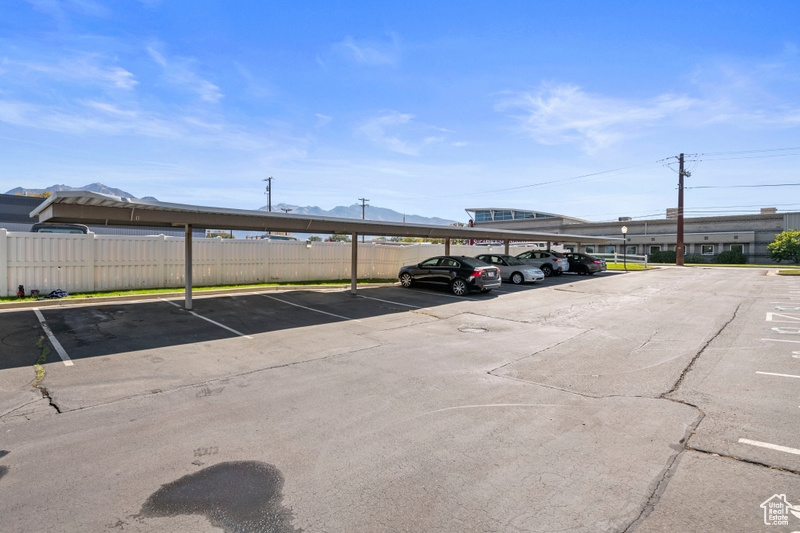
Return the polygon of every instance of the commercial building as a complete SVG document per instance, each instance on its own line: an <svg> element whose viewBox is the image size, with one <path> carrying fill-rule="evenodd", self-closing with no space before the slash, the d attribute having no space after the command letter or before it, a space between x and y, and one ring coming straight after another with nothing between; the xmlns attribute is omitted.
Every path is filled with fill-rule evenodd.
<svg viewBox="0 0 800 533"><path fill-rule="evenodd" d="M579 243L573 237L558 243L568 249L590 253L624 253L638 255L649 255L658 251L676 250L677 241L677 210L669 209L664 219L634 220L624 216L613 222L593 222L557 214L509 208L471 208L466 210L476 227L487 227L514 230L534 230L548 233L595 236L622 237L622 226L627 228L625 251L618 242L598 243ZM772 263L766 246L774 240L777 234L790 229L800 229L800 212L780 213L774 208L763 208L759 214L684 218L684 253L701 255L711 260L724 251L739 251L745 255L750 263Z"/></svg>

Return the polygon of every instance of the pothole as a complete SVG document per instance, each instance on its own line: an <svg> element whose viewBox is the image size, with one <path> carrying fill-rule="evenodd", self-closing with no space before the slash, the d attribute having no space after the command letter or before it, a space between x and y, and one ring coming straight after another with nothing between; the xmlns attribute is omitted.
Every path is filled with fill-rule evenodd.
<svg viewBox="0 0 800 533"><path fill-rule="evenodd" d="M482 327L468 326L463 326L458 328L459 331L465 333L484 333L488 331L487 329Z"/></svg>

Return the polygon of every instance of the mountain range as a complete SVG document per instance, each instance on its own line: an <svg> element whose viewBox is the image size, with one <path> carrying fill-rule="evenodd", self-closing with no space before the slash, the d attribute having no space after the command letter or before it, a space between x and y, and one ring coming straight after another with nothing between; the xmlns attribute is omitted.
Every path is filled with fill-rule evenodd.
<svg viewBox="0 0 800 533"><path fill-rule="evenodd" d="M362 218L362 205L357 203L349 206L337 206L330 210L326 210L316 206L300 206L281 203L273 206L272 212L289 212L293 214L300 214L344 218L358 219ZM365 206L365 219L378 221L403 222L418 224L449 225L456 223L456 221L433 217L426 217L417 215L401 213L390 209L372 206ZM65 185L55 185L42 189L29 189L18 187L6 192L6 194L17 195L23 195L40 194L44 192L51 192L82 190L127 198L137 198L124 190L107 186L101 183L93 183L82 187L76 187ZM140 199L155 201L159 201L155 198L147 196ZM268 211L268 206L264 206L258 209L264 211Z"/></svg>
<svg viewBox="0 0 800 533"><path fill-rule="evenodd" d="M80 190L110 195L126 198L138 198L131 194L118 188L109 187L103 184L97 182L80 187L76 187L65 185L55 185L42 189L28 189L19 187L9 190L4 194L17 195L23 195L42 194L43 192L74 191ZM158 201L155 197L144 197L140 199Z"/></svg>
<svg viewBox="0 0 800 533"><path fill-rule="evenodd" d="M281 203L272 207L273 212L287 211L292 214L358 219L362 219L362 205L357 203L348 206L337 206L330 210L325 210L316 206L300 206ZM433 217L426 217L402 213L386 208L371 206L365 206L365 217L367 220L397 222L404 222L418 224L449 225L456 223L456 221ZM258 209L264 211L268 210L267 205Z"/></svg>

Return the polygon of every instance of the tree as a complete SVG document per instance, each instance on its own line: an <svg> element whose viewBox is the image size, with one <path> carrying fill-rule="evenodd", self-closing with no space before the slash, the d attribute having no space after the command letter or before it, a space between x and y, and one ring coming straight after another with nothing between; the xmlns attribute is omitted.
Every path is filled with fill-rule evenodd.
<svg viewBox="0 0 800 533"><path fill-rule="evenodd" d="M778 234L773 242L767 245L767 248L770 253L773 260L779 262L784 260L793 262L796 264L800 263L800 230L792 229Z"/></svg>
<svg viewBox="0 0 800 533"><path fill-rule="evenodd" d="M349 235L341 234L332 234L328 239L329 242L351 242L351 238Z"/></svg>
<svg viewBox="0 0 800 533"><path fill-rule="evenodd" d="M321 242L322 240L322 238L321 237L316 235L311 235L308 240L312 242Z"/></svg>

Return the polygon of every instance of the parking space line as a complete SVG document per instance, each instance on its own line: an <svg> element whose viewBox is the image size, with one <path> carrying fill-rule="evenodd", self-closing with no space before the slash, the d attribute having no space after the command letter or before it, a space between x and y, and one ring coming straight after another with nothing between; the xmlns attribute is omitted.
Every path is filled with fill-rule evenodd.
<svg viewBox="0 0 800 533"><path fill-rule="evenodd" d="M360 322L360 320L335 314L305 306L288 301L273 297L273 296L262 294L261 296L283 303L304 309L310 311L327 315L331 316L345 320L350 321Z"/></svg>
<svg viewBox="0 0 800 533"><path fill-rule="evenodd" d="M187 311L192 315L222 328L242 337L249 339L252 339L253 337L242 333L236 330L225 325L203 316L198 314L193 311ZM159 297L159 299L176 307L183 309L180 305L165 299Z"/></svg>
<svg viewBox="0 0 800 533"><path fill-rule="evenodd" d="M793 454L800 455L800 449L792 448L768 443L746 439L740 438L738 442L755 446L784 452Z"/></svg>
<svg viewBox="0 0 800 533"><path fill-rule="evenodd" d="M46 335L66 366L74 366L74 364L59 341L55 337L42 314L38 308L32 308L37 317Z"/></svg>
<svg viewBox="0 0 800 533"><path fill-rule="evenodd" d="M796 343L800 343L800 340L777 339L775 339L767 338L763 338L760 340L765 341L777 342Z"/></svg>
<svg viewBox="0 0 800 533"><path fill-rule="evenodd" d="M800 375L794 375L775 373L757 371L756 374L775 376L782 377L796 378L800 379Z"/></svg>
<svg viewBox="0 0 800 533"><path fill-rule="evenodd" d="M357 295L358 297L377 301L396 305L415 308L416 309L421 309L421 307L419 306L408 304L381 299L367 296L359 295Z"/></svg>

